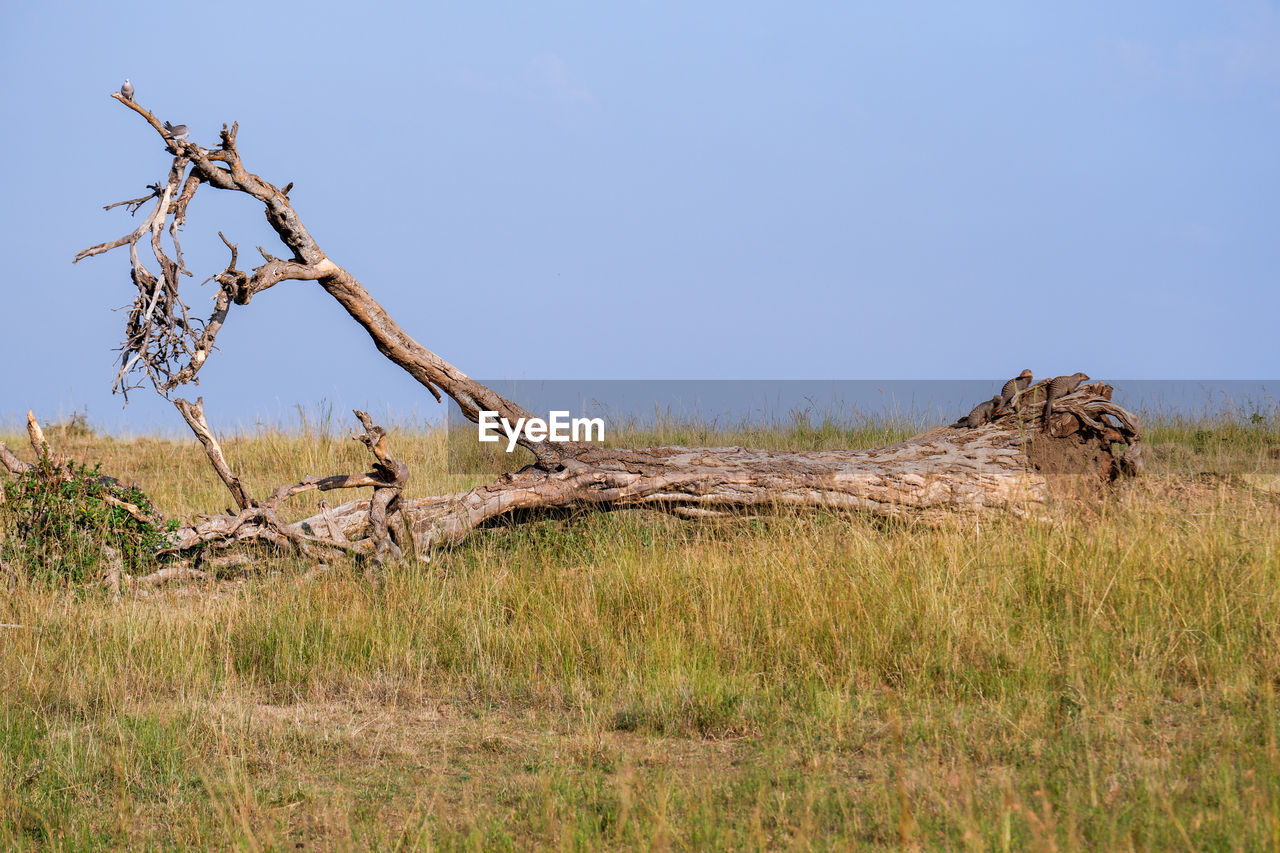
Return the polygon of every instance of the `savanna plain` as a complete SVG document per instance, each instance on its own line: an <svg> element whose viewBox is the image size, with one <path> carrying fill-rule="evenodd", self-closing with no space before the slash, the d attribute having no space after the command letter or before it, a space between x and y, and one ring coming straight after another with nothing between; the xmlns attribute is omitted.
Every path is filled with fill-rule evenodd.
<svg viewBox="0 0 1280 853"><path fill-rule="evenodd" d="M711 849L1280 850L1280 419L1268 417L1147 422L1147 474L1098 497L1062 498L1031 518L958 518L933 526L839 514L785 515L696 523L648 513L587 514L491 527L451 549L389 565L379 586L358 565L262 553L221 579L115 596L94 583L95 549L49 556L15 530L15 501L0 505L0 845L8 849ZM173 519L223 509L229 501L193 439L111 439L81 422L48 432L57 449L141 487ZM365 470L365 450L322 421L291 430L253 430L223 442L231 463L257 494L304 476ZM746 444L805 449L881 446L909 435L906 425L798 425L752 433L676 426L616 437L618 443ZM391 428L393 449L413 470L409 496L463 490L482 479L450 474L443 431ZM294 500L299 517L315 508L314 493ZM30 459L21 436L2 440Z"/></svg>

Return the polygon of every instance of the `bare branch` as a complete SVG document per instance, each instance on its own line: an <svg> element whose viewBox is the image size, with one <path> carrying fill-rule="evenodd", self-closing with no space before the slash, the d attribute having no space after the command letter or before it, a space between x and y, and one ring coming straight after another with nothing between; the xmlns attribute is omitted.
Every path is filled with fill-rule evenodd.
<svg viewBox="0 0 1280 853"><path fill-rule="evenodd" d="M390 525L392 519L399 518L399 500L409 476L409 469L391 455L384 431L368 420L365 433L353 437L370 447L377 459L373 471L363 474L305 478L301 483L279 487L265 503L243 509L236 515L210 516L177 532L174 545L164 552L171 554L211 545L220 547L235 543L263 542L278 548L286 548L314 558L319 558L317 548L357 555L371 555L378 566L401 555L403 545L408 544L407 518L397 528ZM374 496L368 503L373 509L362 524L370 538L351 541L326 502L321 502L322 513L326 521L323 531L314 525L283 523L276 512L279 502L302 492L374 486ZM406 527L404 544L396 542L397 532ZM358 413L364 423L368 414Z"/></svg>
<svg viewBox="0 0 1280 853"><path fill-rule="evenodd" d="M363 555L372 552L371 540L352 541L331 539L312 534L300 524L286 524L280 521L274 510L267 506L251 506L234 515L203 516L194 523L176 531L173 544L159 552L159 556L169 556L206 547L223 548L244 544L265 543L282 550L291 550L314 556L316 548L326 548L348 554Z"/></svg>
<svg viewBox="0 0 1280 853"><path fill-rule="evenodd" d="M273 511L280 501L304 492L314 490L322 491L373 486L375 490L371 501L370 522L376 563L381 566L387 558L398 559L401 555L401 548L394 540L389 521L398 509L399 501L410 475L409 467L395 459L391 452L385 430L374 423L368 413L356 409L355 414L365 428L365 432L352 436L366 445L376 459L373 471L363 474L330 476L324 478L308 477L299 483L278 487L264 506ZM333 525L329 525L331 538L338 541ZM281 532L292 537L292 533L281 529Z"/></svg>
<svg viewBox="0 0 1280 853"><path fill-rule="evenodd" d="M222 284L233 284L232 301L246 305L253 295L284 280L317 280L368 332L381 352L419 381L439 401L442 391L454 398L465 416L475 422L482 410L492 410L511 420L529 416L529 412L474 380L415 341L386 312L351 274L328 258L313 239L290 204L287 194L293 183L282 190L245 169L237 146L238 125L222 126L220 149L212 151L168 133L159 119L141 105L117 94L112 96L147 121L178 159L190 160L191 172L177 201L164 210L178 218L200 182L217 188L247 193L264 204L268 222L294 257L280 260L264 252L266 263L248 276L231 266L218 278ZM147 356L138 360L163 393L194 378L200 366L193 360L189 371L168 362L178 350L172 339L150 335L145 328L130 335L125 343L131 352L146 352ZM561 458L581 448L532 441L523 435L520 440L547 469L557 467ZM182 272L181 255L177 252L175 273L171 274L164 259L158 258L165 285L176 294L176 275ZM191 343L189 335L181 352L202 352L201 364L210 350ZM169 316L190 329L176 299ZM128 238L88 250L92 255L129 242ZM151 286L146 275L134 271L140 288Z"/></svg>
<svg viewBox="0 0 1280 853"><path fill-rule="evenodd" d="M203 397L192 403L182 398L174 399L174 404L204 448L207 456L215 471L231 493L237 505L242 510L252 507L255 503L242 483L232 472L226 460L220 445L214 436L205 419L203 407Z"/></svg>
<svg viewBox="0 0 1280 853"><path fill-rule="evenodd" d="M267 506L277 506L280 502L309 491L327 491L341 489L386 486L386 481L374 473L364 473L349 475L337 475L325 477L308 477L297 483L278 486L266 502Z"/></svg>
<svg viewBox="0 0 1280 853"><path fill-rule="evenodd" d="M131 215L136 213L139 208L148 201L159 196L163 189L157 184L148 186L153 191L149 195L133 199L105 205L103 210L108 211L120 206L127 206Z"/></svg>
<svg viewBox="0 0 1280 853"><path fill-rule="evenodd" d="M394 542L388 522L390 517L398 508L402 492L408 481L410 473L408 467L394 458L391 454L385 430L374 424L367 412L355 410L355 414L365 428L365 432L354 437L365 444L377 460L373 471L384 479L384 485L376 489L370 503L369 517L375 546L375 562L381 566L389 555L398 560L402 555L401 548Z"/></svg>
<svg viewBox="0 0 1280 853"><path fill-rule="evenodd" d="M370 447L376 459L373 471L361 474L305 478L302 482L277 488L269 499L261 504L243 505L236 515L209 516L176 532L174 543L161 554L174 554L211 545L217 547L237 543L265 542L275 547L289 549L310 557L318 557L318 548L359 555L372 553L376 565L400 556L401 550L389 523L399 510L399 499L409 478L409 469L392 456L384 429L372 423L367 413L357 412L366 432L353 437ZM349 541L326 503L320 504L329 521L323 536L314 527L284 523L276 513L280 501L306 491L366 487L375 488L371 504L374 508L368 519L369 539ZM201 400L194 405L179 399L176 404L199 437L201 428L212 439L199 408ZM229 478L238 485L218 451L209 455L224 482Z"/></svg>
<svg viewBox="0 0 1280 853"><path fill-rule="evenodd" d="M11 474L16 475L24 473L31 470L34 466L22 460L12 453L4 443L0 441L0 464Z"/></svg>
<svg viewBox="0 0 1280 853"><path fill-rule="evenodd" d="M247 278L240 274L240 282L234 291L234 301L240 305L247 305L254 294L287 280L314 281L322 279L331 272L327 267L310 265L270 258L265 264L254 269L253 274Z"/></svg>
<svg viewBox="0 0 1280 853"><path fill-rule="evenodd" d="M103 253L127 244L134 244L151 229L153 218L160 213L161 208L158 204L155 212L133 231L116 240L96 245L80 251L73 259L73 264L83 259ZM155 195L146 197L139 201L144 202L154 197L159 198L164 192L159 190ZM120 204L132 204L132 202L121 202ZM118 205L109 205L107 209L109 209Z"/></svg>
<svg viewBox="0 0 1280 853"><path fill-rule="evenodd" d="M104 492L100 497L103 502L122 509L136 520L144 524L155 525L162 523L162 519L152 513L143 510L136 505L116 497L108 492Z"/></svg>

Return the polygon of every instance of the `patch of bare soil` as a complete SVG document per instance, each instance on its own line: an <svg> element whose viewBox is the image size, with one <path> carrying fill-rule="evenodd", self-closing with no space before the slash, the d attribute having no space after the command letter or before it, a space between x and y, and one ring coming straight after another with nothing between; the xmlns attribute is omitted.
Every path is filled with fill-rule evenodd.
<svg viewBox="0 0 1280 853"><path fill-rule="evenodd" d="M1094 438L1082 433L1060 437L1041 435L1030 436L1024 446L1028 460L1033 470L1045 476L1055 497L1085 497L1097 495L1121 474L1118 460Z"/></svg>

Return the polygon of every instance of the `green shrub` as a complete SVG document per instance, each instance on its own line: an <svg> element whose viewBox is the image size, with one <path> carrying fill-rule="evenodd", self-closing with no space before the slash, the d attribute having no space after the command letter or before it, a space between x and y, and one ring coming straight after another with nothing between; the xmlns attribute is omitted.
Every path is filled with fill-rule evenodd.
<svg viewBox="0 0 1280 853"><path fill-rule="evenodd" d="M98 579L104 570L118 561L125 572L138 573L155 563L155 552L163 546L173 523L165 524L141 488L123 485L100 473L100 465L90 468L74 462L56 463L45 454L32 469L4 482L0 513L0 560L30 577L77 582ZM117 502L133 505L146 520L136 516Z"/></svg>

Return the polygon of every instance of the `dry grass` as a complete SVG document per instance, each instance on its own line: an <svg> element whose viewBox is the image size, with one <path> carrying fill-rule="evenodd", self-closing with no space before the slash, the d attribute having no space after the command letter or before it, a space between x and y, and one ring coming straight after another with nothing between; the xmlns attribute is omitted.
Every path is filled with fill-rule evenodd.
<svg viewBox="0 0 1280 853"><path fill-rule="evenodd" d="M1048 521L919 526L831 514L695 525L646 514L592 515L483 532L426 565L399 565L376 592L347 564L322 573L291 559L266 559L250 579L115 602L91 590L14 580L0 607L0 843L7 847L471 848L631 848L1258 849L1280 847L1280 503L1275 426L1181 425L1151 430L1151 476L1098 503L1057 505ZM118 441L82 436L63 445L146 487L165 511L180 516L227 502L192 442ZM266 433L228 442L228 454L256 490L304 475L362 469L362 447L312 434ZM467 486L445 472L442 435L396 435L396 451L413 467L418 495ZM883 443L886 432L819 435L799 430L768 441L808 447Z"/></svg>

